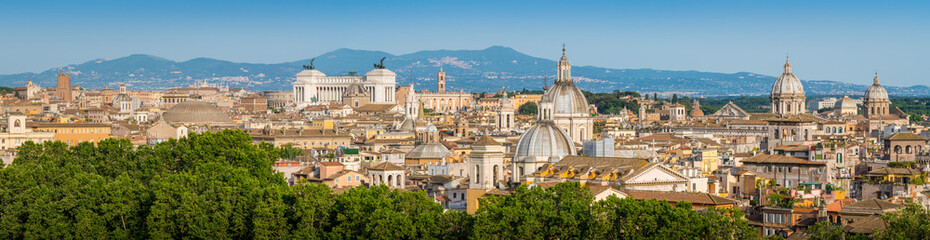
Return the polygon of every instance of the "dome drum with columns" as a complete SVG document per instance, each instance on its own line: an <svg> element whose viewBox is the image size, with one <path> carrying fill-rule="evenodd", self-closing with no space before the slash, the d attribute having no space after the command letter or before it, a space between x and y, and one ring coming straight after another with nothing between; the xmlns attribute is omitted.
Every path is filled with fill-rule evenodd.
<svg viewBox="0 0 930 240"><path fill-rule="evenodd" d="M588 102L581 90L575 85L571 77L571 65L566 56L564 47L562 48L563 54L558 63L557 68L557 78L554 84L545 92L543 98L539 101L543 104L538 104L539 114L543 115L543 119L551 120L559 127L565 130L575 141L582 142L593 138L593 120L590 115Z"/></svg>
<svg viewBox="0 0 930 240"><path fill-rule="evenodd" d="M798 115L804 113L805 105L805 91L801 82L792 72L791 65L787 59L784 68L784 73L777 78L773 85L770 97L772 101L771 111L775 114L782 116Z"/></svg>
<svg viewBox="0 0 930 240"><path fill-rule="evenodd" d="M866 118L874 118L884 116L889 114L890 99L886 89L879 84L879 78L877 72L873 80L873 84L865 92L863 100L863 107L864 105L863 113Z"/></svg>

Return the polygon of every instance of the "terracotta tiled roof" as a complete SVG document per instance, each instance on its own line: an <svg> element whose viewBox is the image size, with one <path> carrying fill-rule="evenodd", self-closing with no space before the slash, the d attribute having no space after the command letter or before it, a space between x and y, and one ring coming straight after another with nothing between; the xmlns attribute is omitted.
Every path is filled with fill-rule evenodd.
<svg viewBox="0 0 930 240"><path fill-rule="evenodd" d="M903 207L903 205L895 204L887 201L881 200L874 198L864 200L848 205L844 206L840 212L850 214L869 214L880 213L888 211L892 211L895 209Z"/></svg>
<svg viewBox="0 0 930 240"><path fill-rule="evenodd" d="M838 200L831 203L826 206L828 212L839 212L845 206L854 203L854 199L850 198L839 200Z"/></svg>
<svg viewBox="0 0 930 240"><path fill-rule="evenodd" d="M789 151L795 152L796 151L808 151L810 150L810 146L806 145L782 145L775 147L774 150Z"/></svg>
<svg viewBox="0 0 930 240"><path fill-rule="evenodd" d="M907 132L899 132L885 138L887 140L893 140L912 141L926 141L927 139L920 136L916 134Z"/></svg>
<svg viewBox="0 0 930 240"><path fill-rule="evenodd" d="M378 163L370 166L369 165L368 170L372 170L391 171L404 171L405 169L406 168L387 162L381 162L383 163Z"/></svg>
<svg viewBox="0 0 930 240"><path fill-rule="evenodd" d="M366 104L356 109L356 111L363 112L381 112L389 110L392 108L396 106L396 104Z"/></svg>
<svg viewBox="0 0 930 240"><path fill-rule="evenodd" d="M637 200L652 199L663 200L674 203L685 201L696 204L707 205L725 205L736 204L735 200L732 200L706 193L671 192L645 191L625 191L629 196Z"/></svg>
<svg viewBox="0 0 930 240"><path fill-rule="evenodd" d="M793 164L816 165L826 165L826 162L821 162L811 161L795 157L780 155L759 154L758 155L741 160L741 162L746 163L754 163L777 164Z"/></svg>
<svg viewBox="0 0 930 240"><path fill-rule="evenodd" d="M877 169L869 172L868 174L871 175L893 175L891 174L898 175L915 175L922 174L921 170L909 168L895 168L885 167L883 168Z"/></svg>
<svg viewBox="0 0 930 240"><path fill-rule="evenodd" d="M876 215L875 215L860 219L844 227L844 231L845 230L852 233L863 234L869 234L875 231L879 232L885 230L887 225L881 217Z"/></svg>
<svg viewBox="0 0 930 240"><path fill-rule="evenodd" d="M499 143L489 136L487 135L483 135L478 141L473 144L476 145L483 146L490 145L500 145L500 143Z"/></svg>

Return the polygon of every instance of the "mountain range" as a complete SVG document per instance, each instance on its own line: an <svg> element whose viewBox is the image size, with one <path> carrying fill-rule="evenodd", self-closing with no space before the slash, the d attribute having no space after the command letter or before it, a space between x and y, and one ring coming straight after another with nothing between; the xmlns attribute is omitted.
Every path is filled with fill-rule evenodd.
<svg viewBox="0 0 930 240"><path fill-rule="evenodd" d="M371 69L383 56L385 66L398 74L398 84L407 85L413 83L418 90L425 89L435 90L435 79L440 68L447 73L447 89L477 92L493 92L503 88L514 90L539 88L555 79L557 61L526 55L508 47L494 46L481 50L431 50L399 55L378 51L339 49L315 57L314 67L328 75L363 74ZM43 72L0 75L0 85L11 87L24 86L28 78L44 87L54 87L57 72L61 71L72 74L72 84L91 89L112 88L123 82L131 89L146 90L162 90L174 87L182 87L202 81L255 91L266 90L289 90L296 75L310 59L273 64L240 63L208 58L198 58L180 62L146 54L137 54L115 59L97 59L82 63L53 68ZM574 81L581 89L594 92L630 91L697 96L767 95L776 77L747 72L725 73L690 71L672 71L649 69L618 69L589 66L573 66L572 73ZM825 80L803 80L808 95L861 95L868 86ZM909 87L885 86L893 96L930 96L930 87L918 85Z"/></svg>

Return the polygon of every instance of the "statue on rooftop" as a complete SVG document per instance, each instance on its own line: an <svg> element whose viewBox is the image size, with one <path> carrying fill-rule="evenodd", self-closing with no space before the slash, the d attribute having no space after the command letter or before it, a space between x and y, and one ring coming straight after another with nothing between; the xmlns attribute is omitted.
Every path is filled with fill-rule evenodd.
<svg viewBox="0 0 930 240"><path fill-rule="evenodd" d="M311 70L315 69L314 63L315 59L316 58L311 59L310 64L311 65L303 65L303 68L307 70Z"/></svg>

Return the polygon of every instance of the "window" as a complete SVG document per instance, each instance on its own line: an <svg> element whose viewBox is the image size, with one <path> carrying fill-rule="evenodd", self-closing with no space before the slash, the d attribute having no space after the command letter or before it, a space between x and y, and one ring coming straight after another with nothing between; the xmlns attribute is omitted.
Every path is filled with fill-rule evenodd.
<svg viewBox="0 0 930 240"><path fill-rule="evenodd" d="M351 182L352 181L352 177L351 176L347 176L347 181Z"/></svg>
<svg viewBox="0 0 930 240"><path fill-rule="evenodd" d="M360 176L356 176L356 181L360 181Z"/></svg>
<svg viewBox="0 0 930 240"><path fill-rule="evenodd" d="M339 182L339 179L335 179L334 182L337 183Z"/></svg>

